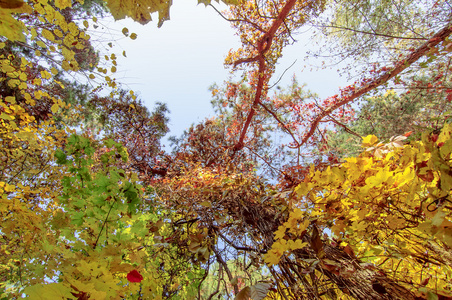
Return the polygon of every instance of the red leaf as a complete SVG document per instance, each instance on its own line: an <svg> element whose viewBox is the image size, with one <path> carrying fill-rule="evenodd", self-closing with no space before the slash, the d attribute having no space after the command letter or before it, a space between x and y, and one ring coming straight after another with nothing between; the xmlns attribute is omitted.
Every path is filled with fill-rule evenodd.
<svg viewBox="0 0 452 300"><path fill-rule="evenodd" d="M452 93L451 93L449 94L448 94L446 98L448 102L451 102L452 100Z"/></svg>
<svg viewBox="0 0 452 300"><path fill-rule="evenodd" d="M127 275L127 280L130 282L141 282L143 280L143 276L136 270L131 270Z"/></svg>

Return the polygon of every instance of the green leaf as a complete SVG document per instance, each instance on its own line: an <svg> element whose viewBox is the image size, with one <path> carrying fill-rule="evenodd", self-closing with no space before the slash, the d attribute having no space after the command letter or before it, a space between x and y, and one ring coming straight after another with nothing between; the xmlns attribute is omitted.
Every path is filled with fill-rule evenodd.
<svg viewBox="0 0 452 300"><path fill-rule="evenodd" d="M57 160L57 164L63 165L66 164L67 160L67 156L66 155L61 149L57 149L55 153L55 156Z"/></svg>
<svg viewBox="0 0 452 300"><path fill-rule="evenodd" d="M235 286L236 285L238 284L238 277L237 276L235 277L231 280L231 284Z"/></svg>
<svg viewBox="0 0 452 300"><path fill-rule="evenodd" d="M84 221L85 213L83 212L75 212L72 216L72 224L79 226L81 226L82 225Z"/></svg>
<svg viewBox="0 0 452 300"><path fill-rule="evenodd" d="M430 300L437 300L439 299L437 294L434 293L430 291L428 291L427 294L427 299Z"/></svg>
<svg viewBox="0 0 452 300"><path fill-rule="evenodd" d="M198 4L204 4L207 8L208 4L209 6L211 2L210 0L198 0Z"/></svg>

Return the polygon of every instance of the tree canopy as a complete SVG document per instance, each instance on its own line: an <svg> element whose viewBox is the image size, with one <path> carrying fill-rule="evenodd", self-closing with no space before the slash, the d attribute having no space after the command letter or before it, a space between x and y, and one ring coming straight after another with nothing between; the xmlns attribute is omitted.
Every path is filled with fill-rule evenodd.
<svg viewBox="0 0 452 300"><path fill-rule="evenodd" d="M157 11L159 28L168 20L171 1L0 0L0 225L0 298L5 299L389 299L452 299L452 133L451 112L452 90L452 7L447 0L402 1L296 0L222 1L230 6L219 16L227 19L240 37L242 46L227 53L225 65L236 76L222 84L210 86L216 116L192 125L181 137L172 137L172 149L162 147L162 138L168 133L169 111L164 103L156 103L153 110L145 107L134 91L124 89L116 78L118 53L105 54L95 48L95 39L87 33L105 14L120 19L128 17L145 25ZM332 63L345 59L355 62L342 69L354 82L324 100L294 80L288 88L269 86L276 66L287 45L295 42L295 33L310 28L315 41L322 44L321 51L311 54ZM138 36L124 27L121 34L133 40ZM211 1L198 1L212 7Z"/></svg>

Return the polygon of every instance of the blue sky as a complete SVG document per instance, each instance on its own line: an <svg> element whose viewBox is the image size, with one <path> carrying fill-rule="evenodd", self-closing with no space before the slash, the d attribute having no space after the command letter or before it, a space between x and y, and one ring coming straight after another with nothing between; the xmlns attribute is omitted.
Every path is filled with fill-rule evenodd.
<svg viewBox="0 0 452 300"><path fill-rule="evenodd" d="M214 115L210 103L211 95L207 88L214 83L220 84L229 78L230 72L224 68L223 61L229 50L240 46L239 40L230 25L211 8L196 4L196 0L175 0L171 9L171 20L165 22L161 28L157 28L157 15L153 21L144 26L129 20L107 23L106 26L119 38L113 49L118 56L124 49L128 58L120 59L116 79L137 93L150 109L158 101L167 103L170 110L170 135L179 136L189 125ZM307 35L296 36L299 42L286 48L276 70L275 76L271 82L275 82L290 65L297 61L286 73L279 85L284 86L289 84L293 75L297 76L299 83L307 83L310 90L324 97L335 94L339 86L346 85L345 78L340 78L334 70L322 70L317 72L301 71L304 65L317 62L304 60L306 50L313 49ZM138 39L131 41L120 33L123 26L138 34ZM216 7L223 11L226 6L220 6L215 2Z"/></svg>

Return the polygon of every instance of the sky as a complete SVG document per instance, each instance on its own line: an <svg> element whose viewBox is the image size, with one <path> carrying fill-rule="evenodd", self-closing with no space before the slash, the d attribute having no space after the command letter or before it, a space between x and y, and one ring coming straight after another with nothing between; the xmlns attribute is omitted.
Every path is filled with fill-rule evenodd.
<svg viewBox="0 0 452 300"><path fill-rule="evenodd" d="M117 55L126 50L127 58L118 59L117 80L127 88L135 91L150 110L156 102L163 102L168 105L170 112L169 119L170 135L180 136L191 124L200 122L207 117L213 117L214 113L210 104L211 94L207 89L214 83L221 84L230 77L230 69L225 69L223 62L230 48L237 49L241 43L228 23L211 7L206 7L202 4L198 5L196 0L174 0L171 9L171 19L165 22L161 28L157 28L157 15L153 16L154 20L144 26L127 19L115 22L105 19L101 21L108 31L104 44L114 36L116 40L111 50ZM339 86L344 86L347 82L333 70L322 70L315 72L309 72L309 67L302 72L303 66L314 62L305 60L305 51L314 48L307 36L297 35L299 42L284 49L282 58L279 62L272 82L276 81L290 65L297 61L284 75L278 85L283 87L289 84L295 73L300 84L305 82L309 89L323 98L335 94ZM125 27L139 36L136 40L124 37L120 30ZM218 10L224 10L226 6L214 3Z"/></svg>

